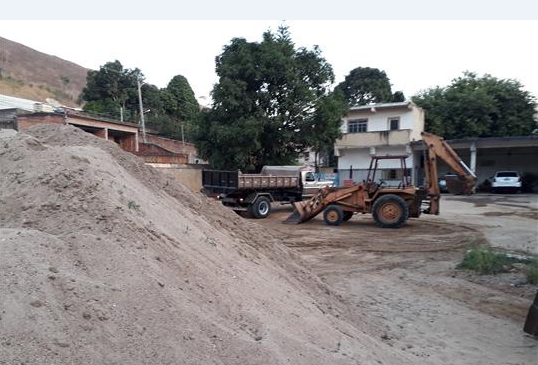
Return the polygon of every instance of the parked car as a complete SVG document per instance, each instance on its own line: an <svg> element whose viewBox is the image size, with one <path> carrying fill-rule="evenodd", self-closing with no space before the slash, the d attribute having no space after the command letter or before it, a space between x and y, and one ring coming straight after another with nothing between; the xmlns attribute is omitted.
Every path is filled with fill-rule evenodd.
<svg viewBox="0 0 538 365"><path fill-rule="evenodd" d="M512 171L499 171L493 176L492 180L492 192L495 193L502 191L506 191L521 192L521 178L518 172Z"/></svg>

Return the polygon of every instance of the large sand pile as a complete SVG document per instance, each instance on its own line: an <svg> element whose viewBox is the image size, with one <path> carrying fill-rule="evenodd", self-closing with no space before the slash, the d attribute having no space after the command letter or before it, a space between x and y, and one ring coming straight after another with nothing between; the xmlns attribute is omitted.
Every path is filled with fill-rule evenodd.
<svg viewBox="0 0 538 365"><path fill-rule="evenodd" d="M256 224L237 216L217 203L196 195L143 164L141 160L108 142L69 126L38 126L24 133L2 136L0 143L0 364L371 364L385 363L404 364L409 362L405 356L363 332L360 319L351 319L337 298L313 275L293 262L293 257L279 242Z"/></svg>

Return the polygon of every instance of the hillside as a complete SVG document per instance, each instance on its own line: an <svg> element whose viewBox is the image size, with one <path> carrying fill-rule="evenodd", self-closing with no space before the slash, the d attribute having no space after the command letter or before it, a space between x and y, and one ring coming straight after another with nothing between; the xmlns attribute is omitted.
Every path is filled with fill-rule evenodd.
<svg viewBox="0 0 538 365"><path fill-rule="evenodd" d="M77 106L76 100L86 83L87 69L72 62L36 50L4 38L0 37L0 93L35 100L43 101L47 98L53 98L69 106Z"/></svg>

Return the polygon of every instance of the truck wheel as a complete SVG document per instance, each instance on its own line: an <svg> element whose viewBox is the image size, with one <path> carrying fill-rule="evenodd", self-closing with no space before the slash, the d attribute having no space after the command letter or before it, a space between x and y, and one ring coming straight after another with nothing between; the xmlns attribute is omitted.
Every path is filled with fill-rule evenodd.
<svg viewBox="0 0 538 365"><path fill-rule="evenodd" d="M325 223L329 225L337 226L341 224L344 219L344 213L340 207L336 205L329 205L324 211L323 215Z"/></svg>
<svg viewBox="0 0 538 365"><path fill-rule="evenodd" d="M353 216L353 212L345 211L343 213L343 221L347 221L351 219Z"/></svg>
<svg viewBox="0 0 538 365"><path fill-rule="evenodd" d="M373 205L372 212L375 223L382 228L397 228L403 224L409 217L409 209L407 204L400 196L392 194L386 194L377 199Z"/></svg>
<svg viewBox="0 0 538 365"><path fill-rule="evenodd" d="M252 217L259 219L265 218L270 215L271 207L270 199L264 196L261 196L256 199L256 201L249 206L249 211Z"/></svg>

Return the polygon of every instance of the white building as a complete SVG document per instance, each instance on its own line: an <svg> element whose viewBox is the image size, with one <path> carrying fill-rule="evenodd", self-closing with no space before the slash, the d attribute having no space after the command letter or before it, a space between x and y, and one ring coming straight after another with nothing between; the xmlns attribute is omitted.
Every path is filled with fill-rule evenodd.
<svg viewBox="0 0 538 365"><path fill-rule="evenodd" d="M414 161L410 146L410 142L422 140L420 134L424 129L424 110L411 102L395 102L352 107L342 123L342 138L335 142L335 156L338 156L338 167L340 184L363 181L366 177L372 155L382 156L391 155L407 155L405 160L407 171L414 183L415 178L413 172ZM381 160L378 167L381 171L376 174L376 178L381 178L387 181L399 181L401 177L401 164L399 160Z"/></svg>

